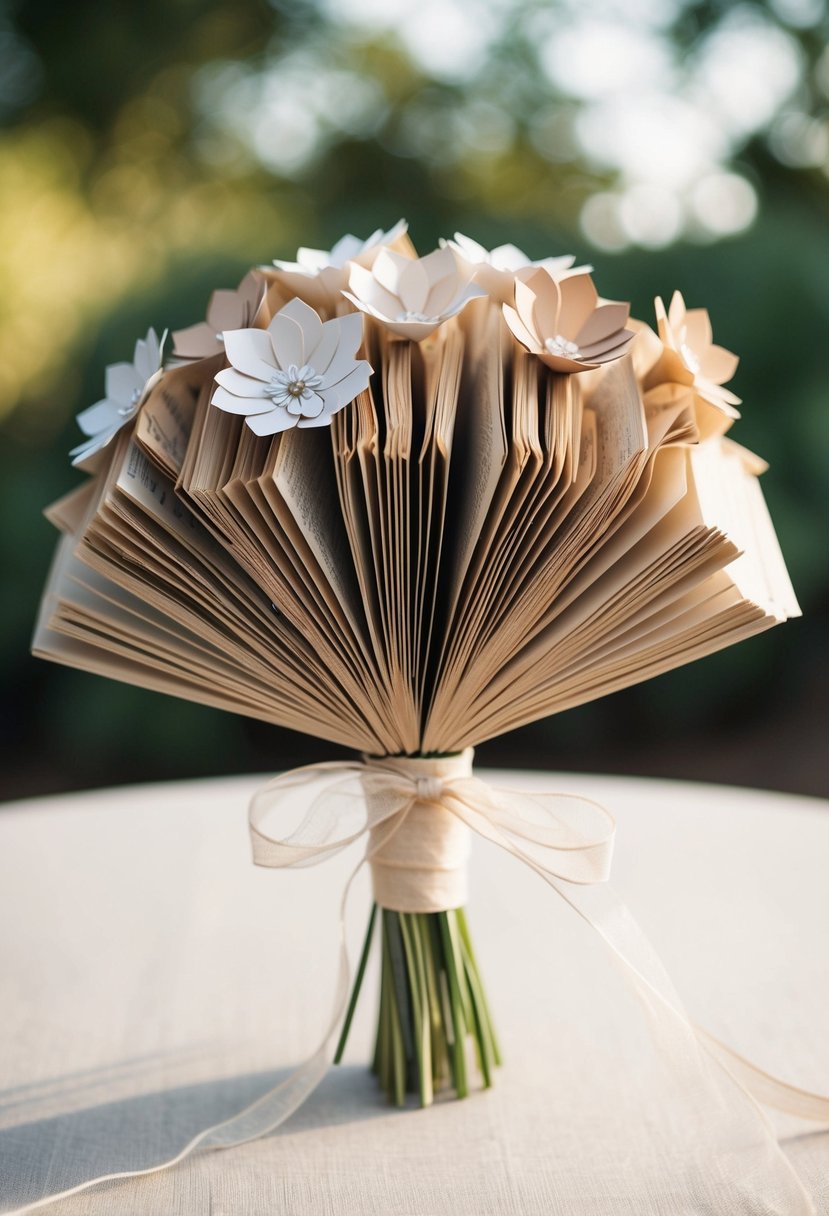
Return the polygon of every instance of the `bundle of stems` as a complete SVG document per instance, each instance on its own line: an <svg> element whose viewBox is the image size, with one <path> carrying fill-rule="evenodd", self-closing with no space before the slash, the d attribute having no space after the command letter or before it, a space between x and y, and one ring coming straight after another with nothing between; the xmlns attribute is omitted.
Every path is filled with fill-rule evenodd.
<svg viewBox="0 0 829 1216"><path fill-rule="evenodd" d="M501 1056L463 908L431 913L408 913L389 910L373 904L359 964L334 1062L342 1059L371 948L376 924L380 920L381 977L379 1015L372 1069L391 1102L400 1107L406 1105L406 1094L415 1094L421 1107L430 1105L441 1090L452 1090L459 1099L470 1093L470 1042L484 1088L491 1087L494 1068L501 1064Z"/></svg>

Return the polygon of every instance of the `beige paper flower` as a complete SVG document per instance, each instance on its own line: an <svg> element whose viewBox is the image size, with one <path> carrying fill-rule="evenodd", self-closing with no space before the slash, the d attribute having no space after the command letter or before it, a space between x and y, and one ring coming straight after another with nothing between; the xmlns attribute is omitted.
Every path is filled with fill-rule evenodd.
<svg viewBox="0 0 829 1216"><path fill-rule="evenodd" d="M367 387L372 369L367 362L353 358L362 341L362 318L356 313L323 322L313 308L295 298L276 314L266 330L246 329L225 332L225 352L231 366L216 373L212 404L227 412L245 416L248 427L257 435L271 435L293 427L308 428L328 425L332 416Z"/></svg>
<svg viewBox="0 0 829 1216"><path fill-rule="evenodd" d="M525 279L515 280L515 308L505 303L503 311L507 324L518 341L555 371L573 373L594 369L624 355L634 335L625 328L629 313L629 304L600 300L589 273L576 273L557 280L545 269L539 269Z"/></svg>
<svg viewBox="0 0 829 1216"><path fill-rule="evenodd" d="M262 275L252 270L243 279L236 290L215 290L208 305L205 321L173 333L173 355L181 359L199 359L213 356L224 351L223 331L246 328L252 325L266 289L266 283Z"/></svg>
<svg viewBox="0 0 829 1216"><path fill-rule="evenodd" d="M300 247L297 252L297 260L293 262L274 260L277 281L286 292L300 298L316 309L330 309L340 302L343 289L347 287L350 268L353 262L369 269L383 246L395 247L402 253L415 253L407 234L407 222L401 218L388 232L378 229L364 240L350 234L343 235L330 250Z"/></svg>
<svg viewBox="0 0 829 1216"><path fill-rule="evenodd" d="M709 315L706 309L687 310L682 295L675 291L667 313L661 298L655 300L658 336L644 326L638 337L634 349L634 362L641 384L645 405L655 406L675 393L677 385L683 386L693 393L701 439L725 432L740 415L736 407L741 399L722 385L734 375L739 361L736 355L713 343Z"/></svg>
<svg viewBox="0 0 829 1216"><path fill-rule="evenodd" d="M528 278L537 268L545 268L556 280L567 273L585 273L591 270L591 266L572 267L575 260L572 254L532 261L522 250L511 244L505 244L488 250L477 242L456 231L453 240L441 241L441 245L451 248L462 264L467 267L470 278L482 287L495 300L500 303L514 304L514 286L516 278Z"/></svg>
<svg viewBox="0 0 829 1216"><path fill-rule="evenodd" d="M370 271L356 264L352 264L349 276L349 290L342 292L357 308L373 317L397 335L416 341L424 340L445 320L457 314L472 299L485 294L483 288L469 281L468 271L461 267L452 250L445 246L421 258L408 258L385 248L379 252Z"/></svg>

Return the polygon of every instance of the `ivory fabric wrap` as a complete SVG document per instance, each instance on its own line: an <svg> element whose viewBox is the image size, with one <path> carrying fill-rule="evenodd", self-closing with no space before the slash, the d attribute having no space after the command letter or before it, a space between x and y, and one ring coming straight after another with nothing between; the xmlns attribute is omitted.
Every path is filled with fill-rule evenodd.
<svg viewBox="0 0 829 1216"><path fill-rule="evenodd" d="M733 1053L690 1021L653 949L624 904L602 885L608 876L614 836L613 817L597 803L570 794L494 788L471 775L471 753L451 760L444 771L423 772L423 761L384 761L313 766L278 777L255 795L249 810L254 859L261 866L291 868L316 864L365 839L369 862L380 856L380 888L390 883L399 855L388 851L396 834L414 826L435 805L480 837L486 838L541 876L608 948L644 1010L677 1113L696 1143L702 1136L709 1155L694 1154L705 1167L705 1195L731 1196L726 1206L714 1207L700 1197L699 1211L740 1211L808 1214L816 1209L755 1103L759 1100L815 1122L829 1124L829 1100L785 1084ZM76 1195L103 1181L156 1173L185 1159L197 1149L230 1147L261 1137L289 1119L325 1075L351 982L345 931L346 900L363 858L346 884L341 906L339 967L330 1022L315 1053L242 1111L202 1130L173 1155L140 1169L125 1169L86 1181L14 1211L31 1211L59 1198ZM435 872L454 874L461 856L442 819L421 822L439 824L432 845L416 854L416 871L435 863ZM754 1206L744 1208L740 1197L754 1196ZM277 960L262 960L262 967L278 966Z"/></svg>
<svg viewBox="0 0 829 1216"><path fill-rule="evenodd" d="M377 904L387 909L410 913L426 913L444 911L464 906L468 896L467 867L471 841L470 829L464 821L441 804L446 780L472 777L473 751L469 749L457 755L428 758L387 758L382 761L384 771L414 780L416 798L403 813L370 829L366 855L371 871L373 894ZM389 796L385 788L370 780L364 783L369 812L382 816Z"/></svg>

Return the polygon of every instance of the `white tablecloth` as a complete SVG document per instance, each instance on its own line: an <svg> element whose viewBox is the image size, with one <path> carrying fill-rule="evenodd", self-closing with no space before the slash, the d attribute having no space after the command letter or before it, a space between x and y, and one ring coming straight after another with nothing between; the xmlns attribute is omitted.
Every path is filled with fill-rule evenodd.
<svg viewBox="0 0 829 1216"><path fill-rule="evenodd" d="M0 807L0 1190L7 1205L77 1183L103 1161L120 1170L147 1163L164 1146L240 1108L314 1049L324 1029L333 995L339 898L354 856L297 872L260 871L251 867L245 821L247 801L260 777L98 791ZM581 1214L705 1213L682 1169L682 1106L653 1106L637 1058L645 1021L595 937L551 890L519 864L477 841L471 859L470 923L503 1044L505 1063L492 1090L423 1111L387 1108L368 1072L377 976L370 970L347 1056L285 1127L259 1142L194 1157L173 1170L92 1190L46 1209L60 1216L274 1215L445 1216L530 1213ZM619 820L613 880L663 958L691 1016L767 1069L809 1089L829 1093L829 882L829 804L789 796L689 784L566 775L486 773L493 782L575 792L604 803ZM786 1152L810 1190L817 1211L829 1213L829 1133L780 1120L777 1125ZM651 1154L676 1154L675 1187L642 1203ZM348 936L358 946L369 900L366 879L358 879ZM631 1127L626 1154L613 1156L620 1118Z"/></svg>

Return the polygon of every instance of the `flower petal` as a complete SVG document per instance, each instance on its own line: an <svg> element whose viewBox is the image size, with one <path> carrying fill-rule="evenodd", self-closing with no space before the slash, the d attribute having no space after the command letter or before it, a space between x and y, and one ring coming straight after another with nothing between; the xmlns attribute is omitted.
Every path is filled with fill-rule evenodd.
<svg viewBox="0 0 829 1216"><path fill-rule="evenodd" d="M159 368L161 361L161 342L152 326L147 332L146 338L137 340L134 350L133 362L137 375L140 379L142 388L145 383Z"/></svg>
<svg viewBox="0 0 829 1216"><path fill-rule="evenodd" d="M120 424L112 426L99 432L71 450L69 454L72 459L71 464L76 467L80 465L92 455L101 450L108 444L121 428Z"/></svg>
<svg viewBox="0 0 829 1216"><path fill-rule="evenodd" d="M91 437L97 435L111 427L120 427L127 419L118 414L118 405L106 398L81 411L76 418L77 425L84 434Z"/></svg>
<svg viewBox="0 0 829 1216"><path fill-rule="evenodd" d="M262 413L273 408L270 400L261 398L239 397L229 392L219 384L215 389L211 398L211 403L225 412L243 416Z"/></svg>
<svg viewBox="0 0 829 1216"><path fill-rule="evenodd" d="M351 401L368 387L372 370L368 362L360 361L352 366L352 370L338 381L330 383L326 382L321 392L327 402L331 396L335 396L342 406Z"/></svg>
<svg viewBox="0 0 829 1216"><path fill-rule="evenodd" d="M248 398L259 398L271 396L272 390L269 383L244 375L233 368L224 368L215 374L215 382L236 396Z"/></svg>
<svg viewBox="0 0 829 1216"><path fill-rule="evenodd" d="M673 330L678 331L685 321L686 315L686 306L682 294L678 291L674 291L667 314L667 320Z"/></svg>
<svg viewBox="0 0 829 1216"><path fill-rule="evenodd" d="M485 264L490 263L491 255L484 246L460 233L455 231L453 242L447 242L450 246L454 245L457 253L472 265Z"/></svg>
<svg viewBox="0 0 829 1216"><path fill-rule="evenodd" d="M174 354L182 358L195 359L217 354L224 350L224 342L216 337L217 329L204 321L173 333L173 346Z"/></svg>
<svg viewBox="0 0 829 1216"><path fill-rule="evenodd" d="M303 331L298 322L287 315L283 309L272 318L267 331L270 337L276 365L283 370L292 364L301 365L304 361L304 338Z"/></svg>
<svg viewBox="0 0 829 1216"><path fill-rule="evenodd" d="M398 279L397 294L403 306L403 311L425 315L437 315L431 314L428 300L434 283L425 259L404 260L408 263L401 269ZM447 252L452 260L452 266L454 269L454 257L449 250L437 252Z"/></svg>
<svg viewBox="0 0 829 1216"><path fill-rule="evenodd" d="M515 309L506 304L502 306L504 318L509 328L517 340L529 350L534 353L538 353L543 349L543 345L536 336L527 327Z"/></svg>
<svg viewBox="0 0 829 1216"><path fill-rule="evenodd" d="M574 340L576 335L585 327L597 306L598 296L592 277L587 273L565 277L559 281L561 296L561 307L559 317L559 331L565 336Z"/></svg>
<svg viewBox="0 0 829 1216"><path fill-rule="evenodd" d="M686 312L684 321L686 334L685 341L697 355L701 359L707 347L711 345L713 337L709 314L706 309L694 309Z"/></svg>
<svg viewBox="0 0 829 1216"><path fill-rule="evenodd" d="M225 351L228 359L234 368L248 376L265 382L269 381L276 367L272 344L268 332L259 329L245 328L247 329L225 331L224 336Z"/></svg>
<svg viewBox="0 0 829 1216"><path fill-rule="evenodd" d="M700 355L700 370L703 377L720 385L730 380L736 372L739 362L739 357L721 346L712 345Z"/></svg>
<svg viewBox="0 0 829 1216"><path fill-rule="evenodd" d="M324 384L329 386L337 383L359 366L349 349L350 343L346 345L340 345L324 372L319 366L317 370L322 375ZM353 314L359 318L361 314Z"/></svg>
<svg viewBox="0 0 829 1216"><path fill-rule="evenodd" d="M110 400L119 404L127 404L132 403L133 394L142 392L145 382L132 363L120 362L107 366L105 376L105 385L106 397Z"/></svg>
<svg viewBox="0 0 829 1216"><path fill-rule="evenodd" d="M295 298L285 305L277 315L289 318L298 325L302 333L303 343L303 356L295 361L299 364L310 358L311 353L321 339L323 323L317 312L302 300Z"/></svg>
<svg viewBox="0 0 829 1216"><path fill-rule="evenodd" d="M579 347L583 349L612 335L623 330L628 319L630 309L628 304L620 302L609 302L598 306L578 332L574 339Z"/></svg>
<svg viewBox="0 0 829 1216"><path fill-rule="evenodd" d="M413 260L405 257L386 248L380 248L368 276L396 298L400 298L400 278L407 265L411 264Z"/></svg>
<svg viewBox="0 0 829 1216"><path fill-rule="evenodd" d="M233 290L219 289L212 293L206 313L206 322L212 329L213 333L244 328L248 319L245 315L245 303L240 297L237 291Z"/></svg>
<svg viewBox="0 0 829 1216"><path fill-rule="evenodd" d="M269 436L292 428L297 425L297 418L283 409L275 409L264 413L248 417L245 424L251 431L260 436Z"/></svg>
<svg viewBox="0 0 829 1216"><path fill-rule="evenodd" d="M348 290L342 292L359 307L363 304L368 305L373 314L381 318L394 318L404 311L402 303L398 296L386 288L375 278L373 273L356 264L352 264L349 273ZM385 250L381 251L375 264L375 268Z"/></svg>
<svg viewBox="0 0 829 1216"><path fill-rule="evenodd" d="M317 418L324 409L324 398L317 393L309 391L303 394L301 400L299 401L300 411L303 417Z"/></svg>

